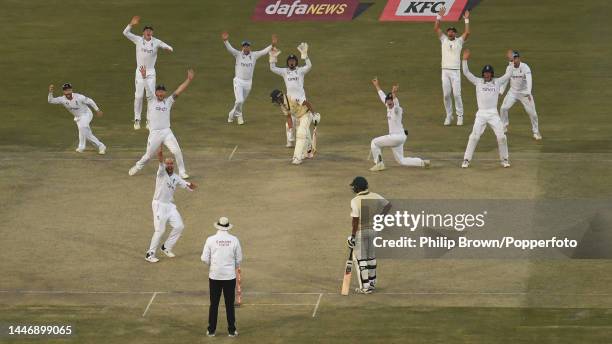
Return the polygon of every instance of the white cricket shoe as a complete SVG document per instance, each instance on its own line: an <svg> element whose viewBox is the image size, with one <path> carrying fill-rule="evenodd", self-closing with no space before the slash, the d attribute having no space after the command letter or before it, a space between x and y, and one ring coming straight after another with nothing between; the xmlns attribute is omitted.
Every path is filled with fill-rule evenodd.
<svg viewBox="0 0 612 344"><path fill-rule="evenodd" d="M463 116L458 116L457 119L457 126L463 126Z"/></svg>
<svg viewBox="0 0 612 344"><path fill-rule="evenodd" d="M503 168L509 168L511 166L508 160L509 159L505 159L501 161L501 164Z"/></svg>
<svg viewBox="0 0 612 344"><path fill-rule="evenodd" d="M295 144L294 141L287 141L286 145L285 147L289 148L293 148Z"/></svg>
<svg viewBox="0 0 612 344"><path fill-rule="evenodd" d="M386 168L383 162L378 162L380 163L376 163L372 168L371 166L370 171L382 171L386 169Z"/></svg>
<svg viewBox="0 0 612 344"><path fill-rule="evenodd" d="M431 166L431 161L429 160L423 160L423 166L425 169L429 169Z"/></svg>
<svg viewBox="0 0 612 344"><path fill-rule="evenodd" d="M135 164L128 172L130 176L134 176L139 170L137 166Z"/></svg>
<svg viewBox="0 0 612 344"><path fill-rule="evenodd" d="M543 140L542 139L542 137L540 133L538 132L537 132L533 134L533 138L537 141Z"/></svg>
<svg viewBox="0 0 612 344"><path fill-rule="evenodd" d="M239 331L235 330L232 332L228 333L228 337L236 337L238 336L238 332Z"/></svg>
<svg viewBox="0 0 612 344"><path fill-rule="evenodd" d="M236 116L237 120L237 122L239 125L243 125L245 122L242 115L238 115L240 116Z"/></svg>
<svg viewBox="0 0 612 344"><path fill-rule="evenodd" d="M191 177L185 172L183 172L179 174L182 179L187 179Z"/></svg>
<svg viewBox="0 0 612 344"><path fill-rule="evenodd" d="M214 332L212 333L208 330L207 329L206 335L209 337L215 337L216 334Z"/></svg>
<svg viewBox="0 0 612 344"><path fill-rule="evenodd" d="M293 158L291 163L294 165L298 165L302 164L303 161L302 160L295 157Z"/></svg>
<svg viewBox="0 0 612 344"><path fill-rule="evenodd" d="M84 149L78 148L74 150L79 153L83 153L84 151Z"/></svg>
<svg viewBox="0 0 612 344"><path fill-rule="evenodd" d="M159 259L155 257L154 253L150 252L148 252L145 257L145 260L151 263L155 263L159 262Z"/></svg>
<svg viewBox="0 0 612 344"><path fill-rule="evenodd" d="M470 161L466 159L465 159L462 164L461 167L462 168L468 168L470 164Z"/></svg>
<svg viewBox="0 0 612 344"><path fill-rule="evenodd" d="M176 257L176 256L171 250L164 247L164 245L162 245L161 250L167 257L172 258Z"/></svg>
<svg viewBox="0 0 612 344"><path fill-rule="evenodd" d="M369 288L356 288L355 291L356 293L361 294L370 294L374 291Z"/></svg>
<svg viewBox="0 0 612 344"><path fill-rule="evenodd" d="M234 119L234 114L233 110L229 112L227 122L229 123L233 123Z"/></svg>
<svg viewBox="0 0 612 344"><path fill-rule="evenodd" d="M134 120L134 126L133 124L134 130L139 130L140 128L140 120Z"/></svg>
<svg viewBox="0 0 612 344"><path fill-rule="evenodd" d="M452 122L453 118L452 114L451 116L447 116L444 122L445 127L446 126L450 126Z"/></svg>
<svg viewBox="0 0 612 344"><path fill-rule="evenodd" d="M102 145L99 149L98 153L101 155L104 155L106 152L106 146L104 145Z"/></svg>

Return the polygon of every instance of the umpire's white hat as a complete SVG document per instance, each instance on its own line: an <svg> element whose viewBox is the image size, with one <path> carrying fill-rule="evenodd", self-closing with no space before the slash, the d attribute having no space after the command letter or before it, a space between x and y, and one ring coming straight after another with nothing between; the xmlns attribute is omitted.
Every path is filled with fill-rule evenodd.
<svg viewBox="0 0 612 344"><path fill-rule="evenodd" d="M213 226L219 230L229 230L234 226L228 221L230 220L226 217L220 217L218 221Z"/></svg>

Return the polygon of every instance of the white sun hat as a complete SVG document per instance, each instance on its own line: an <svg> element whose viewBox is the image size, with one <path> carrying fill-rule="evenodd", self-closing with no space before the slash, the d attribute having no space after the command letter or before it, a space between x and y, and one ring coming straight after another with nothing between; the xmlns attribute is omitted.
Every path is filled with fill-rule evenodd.
<svg viewBox="0 0 612 344"><path fill-rule="evenodd" d="M229 219L226 217L220 217L218 221L213 226L219 230L230 230L233 226L234 225L230 224Z"/></svg>

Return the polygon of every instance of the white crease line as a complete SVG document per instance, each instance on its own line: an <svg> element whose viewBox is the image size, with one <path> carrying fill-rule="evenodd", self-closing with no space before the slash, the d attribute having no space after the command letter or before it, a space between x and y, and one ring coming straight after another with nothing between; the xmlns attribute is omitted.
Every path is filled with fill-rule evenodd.
<svg viewBox="0 0 612 344"><path fill-rule="evenodd" d="M232 160L232 158L236 151L238 147L238 145L236 145L232 151L228 158L228 160Z"/></svg>
<svg viewBox="0 0 612 344"><path fill-rule="evenodd" d="M322 293L320 293L316 304L313 311L312 316L312 318L315 318L316 314L320 304L322 298L324 294Z"/></svg>
<svg viewBox="0 0 612 344"><path fill-rule="evenodd" d="M142 317L145 317L156 296L157 294L157 292L154 292L145 310L142 315Z"/></svg>
<svg viewBox="0 0 612 344"><path fill-rule="evenodd" d="M243 306L315 306L315 304L309 303L289 303L285 304L281 303L244 303L240 305ZM160 305L167 306L210 306L210 304L208 303L163 303ZM224 304L220 304L221 308L222 307L226 306Z"/></svg>
<svg viewBox="0 0 612 344"><path fill-rule="evenodd" d="M535 325L529 326L531 325L526 325L524 326L517 326L520 328L524 328L545 329L552 329L573 328L586 328L590 329L597 328L602 328L608 329L612 328L612 326L606 325L600 325L602 326L594 325L540 325L542 326Z"/></svg>

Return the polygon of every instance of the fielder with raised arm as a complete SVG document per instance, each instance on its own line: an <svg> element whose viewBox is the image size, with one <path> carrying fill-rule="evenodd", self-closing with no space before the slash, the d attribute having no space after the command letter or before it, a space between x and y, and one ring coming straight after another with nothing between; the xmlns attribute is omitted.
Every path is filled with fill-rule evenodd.
<svg viewBox="0 0 612 344"><path fill-rule="evenodd" d="M281 68L276 66L278 55L282 52L274 47L270 52L270 68L272 72L283 77L285 83L287 100L292 115L291 124L287 120L286 127L287 147L295 147L292 164L301 164L307 150L310 134L309 128L312 120L312 115L309 109L304 88L304 77L312 69L312 64L308 56L308 43L300 43L298 49L301 54L301 58L305 60L305 66L299 67L299 61L298 57L292 54L288 56L286 60L287 68Z"/></svg>
<svg viewBox="0 0 612 344"><path fill-rule="evenodd" d="M152 263L160 261L155 255L162 237L166 229L166 225L169 221L172 229L166 241L161 247L162 252L168 257L172 258L176 256L172 251L173 248L183 232L184 226L182 219L175 205L173 196L177 186L193 191L197 188L197 184L187 182L180 177L174 174L174 160L171 158L164 159L163 154L162 147L159 147L157 154L159 165L156 178L156 186L152 204L154 228L154 233L151 240L150 246L145 256L145 260Z"/></svg>
<svg viewBox="0 0 612 344"><path fill-rule="evenodd" d="M97 116L102 116L103 113L92 99L77 93L73 93L72 86L69 82L62 85L63 96L57 97L53 97L54 85L50 85L48 89L48 103L53 104L61 104L74 116L74 120L77 126L79 142L76 151L82 153L86 147L86 141L89 141L97 147L99 154L103 155L106 151L106 146L91 132L90 123L94 117L90 107L95 110Z"/></svg>
<svg viewBox="0 0 612 344"><path fill-rule="evenodd" d="M154 92L148 83L144 83L147 91L149 126L149 132L146 152L142 157L129 171L130 176L134 175L143 168L145 163L148 162L162 144L169 148L176 159L178 166L180 177L185 179L190 178L186 171L182 153L176 138L173 133L170 127L170 119L171 109L175 101L179 96L189 85L194 77L194 70L188 69L186 80L175 90L171 96L166 97L166 89L164 85L156 85ZM143 79L147 76L146 67L140 66L140 72Z"/></svg>
<svg viewBox="0 0 612 344"><path fill-rule="evenodd" d="M399 85L393 85L391 93L386 94L380 87L378 79L374 78L372 82L376 89L380 99L385 105L387 109L386 117L388 122L389 134L375 138L371 142L371 153L375 164L369 171L381 171L386 169L382 157L382 148L387 147L391 147L395 160L402 166L415 166L428 168L430 165L430 161L419 158L404 157L403 147L407 137L407 132L402 125L403 110L400 105L397 97L397 93L399 89Z"/></svg>
<svg viewBox="0 0 612 344"><path fill-rule="evenodd" d="M235 99L234 105L228 116L228 123L232 123L235 117L239 125L244 124L244 118L242 108L251 90L254 71L257 59L269 53L272 48L277 43L277 39L276 35L272 35L272 40L271 44L262 50L256 51L251 51L251 43L247 40L242 41L240 51L232 47L228 40L230 35L224 31L221 36L224 42L225 46L229 53L235 57L235 76L233 80L233 84Z"/></svg>
<svg viewBox="0 0 612 344"><path fill-rule="evenodd" d="M173 48L159 39L153 37L153 27L149 26L143 27L143 36L138 36L130 32L132 27L138 25L140 21L140 16L134 16L124 30L122 34L135 44L136 48L136 60L137 64L135 74L135 88L134 111L134 130L140 129L141 116L142 112L144 92L147 92L147 97L153 96L148 90L153 90L156 84L156 78L155 65L159 48L172 52ZM147 74L144 78L141 77L139 69L142 65L146 68ZM148 89L144 84L149 85Z"/></svg>
<svg viewBox="0 0 612 344"><path fill-rule="evenodd" d="M542 137L539 131L538 120L538 116L536 111L535 102L532 93L532 75L530 67L526 63L522 62L519 52L515 50L509 50L507 56L509 60L509 64L512 68L512 75L509 82L510 86L509 90L505 97L501 107L501 117L506 132L508 130L509 122L508 112L518 99L523 105L525 110L529 116L532 126L533 139L541 141ZM505 89L508 83L508 81L501 86L500 95L503 95Z"/></svg>
<svg viewBox="0 0 612 344"><path fill-rule="evenodd" d="M476 91L478 110L475 117L475 121L469 139L464 156L464 160L461 167L468 168L472 159L477 144L487 125L491 127L497 137L498 147L501 164L504 168L510 167L507 140L502 122L497 109L501 85L508 81L512 74L511 65L507 67L506 72L501 78L494 78L494 68L490 65L485 65L482 71L482 78L475 77L469 70L468 65L468 61L471 55L468 49L463 54L463 60L462 64L464 76L476 87Z"/></svg>
<svg viewBox="0 0 612 344"><path fill-rule="evenodd" d="M353 255L357 260L359 268L359 276L360 286L356 289L356 293L369 294L375 290L377 280L376 271L377 266L375 248L373 241L375 237L375 233L372 227L372 216L379 214L387 214L392 207L391 203L378 194L368 191L368 181L363 177L359 176L354 178L350 185L353 192L357 195L350 201L352 225L351 234L347 240L348 247L353 249Z"/></svg>
<svg viewBox="0 0 612 344"><path fill-rule="evenodd" d="M442 57L441 62L442 74L441 72L444 103L446 114L444 125L448 126L452 124L453 116L453 97L455 102L455 107L457 118L457 126L463 125L463 115L464 113L461 95L461 73L460 75L461 63L460 56L463 45L467 40L470 34L469 17L469 11L465 11L464 15L465 29L464 33L459 37L457 37L457 29L454 27L448 27L445 35L440 28L440 22L445 14L446 8L442 7L437 16L434 26L434 30L438 36L441 42L441 51Z"/></svg>

